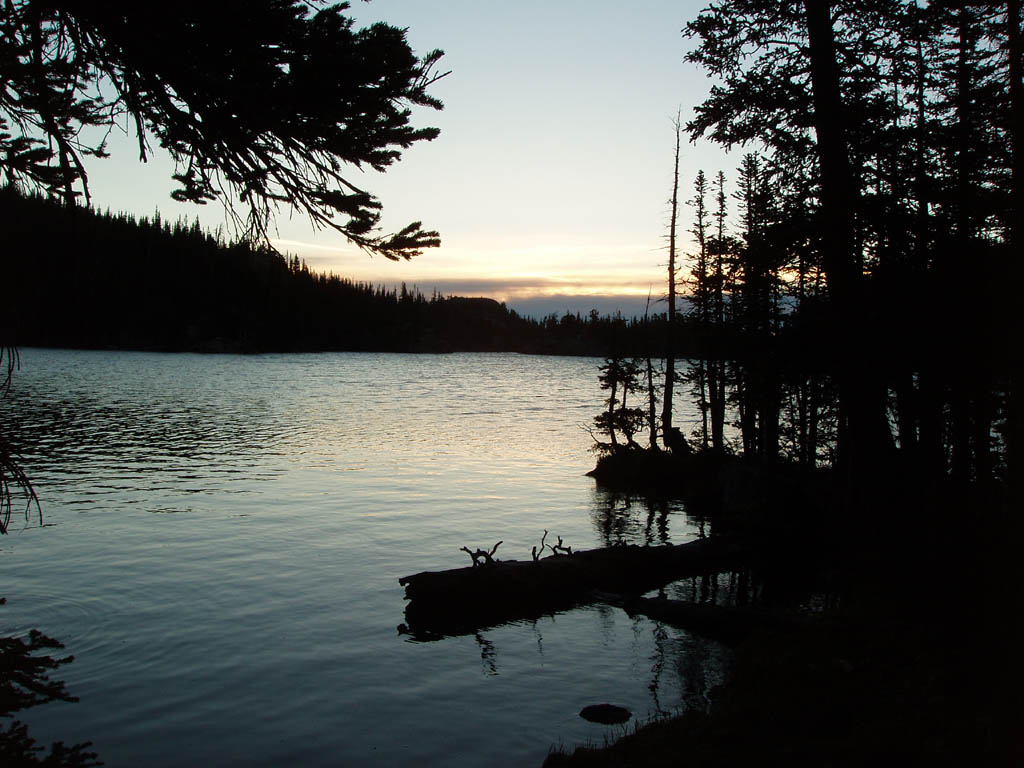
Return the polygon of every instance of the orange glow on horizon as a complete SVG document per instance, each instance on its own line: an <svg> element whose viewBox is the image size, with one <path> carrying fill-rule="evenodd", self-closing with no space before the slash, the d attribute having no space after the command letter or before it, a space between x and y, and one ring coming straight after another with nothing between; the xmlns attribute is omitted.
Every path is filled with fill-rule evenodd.
<svg viewBox="0 0 1024 768"><path fill-rule="evenodd" d="M556 296L615 296L658 299L665 290L665 274L662 255L657 247L630 245L595 245L575 243L498 248L444 246L407 262L394 262L372 257L351 246L278 239L274 243L283 253L300 256L314 271L331 272L356 281L388 285L405 283L427 293L437 290L444 295L486 296L501 301Z"/></svg>

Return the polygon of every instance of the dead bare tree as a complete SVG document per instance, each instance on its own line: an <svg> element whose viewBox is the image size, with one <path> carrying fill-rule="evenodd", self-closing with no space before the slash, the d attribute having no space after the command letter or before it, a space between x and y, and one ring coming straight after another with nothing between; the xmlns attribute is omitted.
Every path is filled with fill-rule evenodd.
<svg viewBox="0 0 1024 768"><path fill-rule="evenodd" d="M666 447L671 449L674 444L673 438L674 434L672 421L673 393L675 377L676 278L677 274L676 255L676 238L678 211L679 165L681 126L679 115L672 123L676 133L674 160L672 193L670 201L670 214L668 238L669 261L668 266L668 303L665 374L662 415L662 434Z"/></svg>

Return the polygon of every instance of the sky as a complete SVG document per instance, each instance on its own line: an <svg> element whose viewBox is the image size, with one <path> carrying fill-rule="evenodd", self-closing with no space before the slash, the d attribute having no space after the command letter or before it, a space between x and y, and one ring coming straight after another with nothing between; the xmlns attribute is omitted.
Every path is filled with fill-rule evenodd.
<svg viewBox="0 0 1024 768"><path fill-rule="evenodd" d="M377 0L367 3L356 1L350 11L360 27L379 20L408 30L408 41L417 54L443 48L440 71L452 71L430 89L446 105L443 111L416 109L413 124L441 128L438 139L413 146L385 173L353 171L353 179L384 203L383 230L394 231L414 220L440 232L443 244L410 261L396 263L358 251L335 232L314 230L303 216L282 211L277 220L276 248L305 259L311 268L373 283L414 285L427 294L490 296L527 315L597 310L641 315L649 292L656 299L665 292L666 243L674 145L673 119L679 111L685 124L712 85L701 70L683 60L692 43L680 31L705 3L686 0L638 0L631 4L602 0L435 0ZM196 207L170 200L172 164L164 155L139 164L133 135L111 139L112 157L90 165L90 186L96 206L148 216L158 209L165 219L197 217L209 229L225 224L224 211L215 205ZM732 173L740 157L707 142L690 143L685 136L680 163L681 198L688 198L696 171ZM681 210L682 249L688 248L689 210Z"/></svg>

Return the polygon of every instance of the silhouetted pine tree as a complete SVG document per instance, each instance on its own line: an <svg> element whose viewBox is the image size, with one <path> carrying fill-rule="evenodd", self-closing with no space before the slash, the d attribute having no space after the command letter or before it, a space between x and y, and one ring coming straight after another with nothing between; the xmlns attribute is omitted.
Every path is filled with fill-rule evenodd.
<svg viewBox="0 0 1024 768"><path fill-rule="evenodd" d="M751 302L763 301L755 255L766 243L771 266L785 282L777 293L788 296L777 330L783 400L795 423L781 426L783 448L807 464L815 461L835 405L838 457L852 478L885 471L897 437L901 452L922 470L963 480L984 480L1000 470L999 433L1016 434L1011 381L1019 344L999 344L1008 328L1019 334L1020 320L1006 309L1021 272L1011 245L1019 220L1019 141L1021 80L1019 3L807 2L772 3L723 0L712 5L687 27L700 45L688 56L720 81L687 127L692 136L707 136L726 145L759 144L770 176L778 178L770 238L746 239L742 304L749 325ZM737 381L744 422L749 428L748 397L757 388L770 398L754 408L765 416L753 424L771 455L770 387L741 376ZM807 348L800 356L786 351L799 342Z"/></svg>

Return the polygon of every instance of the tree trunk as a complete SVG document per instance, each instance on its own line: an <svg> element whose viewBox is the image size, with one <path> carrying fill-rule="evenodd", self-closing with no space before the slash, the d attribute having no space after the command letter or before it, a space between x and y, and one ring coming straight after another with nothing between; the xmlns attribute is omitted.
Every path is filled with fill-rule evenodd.
<svg viewBox="0 0 1024 768"><path fill-rule="evenodd" d="M717 451L723 451L725 447L724 438L724 431L726 388L726 374L724 361L720 358L713 361L716 374L716 387L717 393L712 403L712 448Z"/></svg>
<svg viewBox="0 0 1024 768"><path fill-rule="evenodd" d="M969 483L971 476L971 446L970 407L966 384L959 380L953 382L952 389L950 413L951 423L950 429L952 446L951 471L951 476L954 481L963 484Z"/></svg>
<svg viewBox="0 0 1024 768"><path fill-rule="evenodd" d="M716 331L713 352L714 381L711 398L711 425L712 447L715 451L723 451L725 447L724 438L724 425L726 398L726 365L722 349L722 339L726 329L725 294L725 271L723 262L725 242L725 209L724 172L719 171L717 178L718 186L718 210L715 216L717 220L717 241L714 253L713 320Z"/></svg>
<svg viewBox="0 0 1024 768"><path fill-rule="evenodd" d="M833 363L840 400L840 426L839 463L851 488L883 465L892 449L892 438L886 418L886 388L876 373L872 358L873 331L858 319L864 314L862 265L856 242L854 222L857 195L850 167L844 128L844 118L830 9L832 4L821 0L803 0L807 25L815 128L820 169L822 262L826 274L831 306L831 332L836 352Z"/></svg>
<svg viewBox="0 0 1024 768"><path fill-rule="evenodd" d="M902 452L917 456L918 440L917 434L918 412L913 377L912 373L908 370L901 372L895 387L899 446Z"/></svg>
<svg viewBox="0 0 1024 768"><path fill-rule="evenodd" d="M750 382L750 375L746 366L739 366L736 372L736 394L744 456L751 459L758 456L757 415L756 405L753 401L753 388Z"/></svg>
<svg viewBox="0 0 1024 768"><path fill-rule="evenodd" d="M993 462L991 452L991 435L992 413L991 395L987 380L977 387L972 400L972 407L971 424L973 433L972 438L974 453L975 477L979 484L986 483L992 479Z"/></svg>
<svg viewBox="0 0 1024 768"><path fill-rule="evenodd" d="M808 445L808 429L809 423L807 411L808 395L808 386L807 381L803 380L796 387L791 397L792 404L790 408L794 446L794 450L800 466L805 467L809 466Z"/></svg>
<svg viewBox="0 0 1024 768"><path fill-rule="evenodd" d="M763 383L764 388L762 392L758 417L760 438L759 447L760 458L765 463L770 464L777 461L779 452L779 418L781 403L778 381L774 375L769 375L767 381Z"/></svg>
<svg viewBox="0 0 1024 768"><path fill-rule="evenodd" d="M675 125L676 133L672 192L670 204L668 283L667 349L662 418L662 438L667 448L673 441L673 395L675 375L675 336L676 314L676 236L678 213L678 199L680 136L681 129L678 120Z"/></svg>
<svg viewBox="0 0 1024 768"><path fill-rule="evenodd" d="M709 444L709 407L707 395L707 367L705 359L699 359L696 364L697 366L697 371L699 395L699 400L698 404L702 419L701 426L701 440L702 448L706 450Z"/></svg>
<svg viewBox="0 0 1024 768"><path fill-rule="evenodd" d="M649 439L649 446L651 450L658 450L656 419L656 397L653 379L653 367L651 357L649 353L646 358L647 383L648 391L648 412L649 430L650 434Z"/></svg>
<svg viewBox="0 0 1024 768"><path fill-rule="evenodd" d="M806 455L809 467L813 468L817 466L819 435L819 410L818 406L819 400L818 394L820 385L816 378L812 377L808 383L808 401L807 408L808 418Z"/></svg>
<svg viewBox="0 0 1024 768"><path fill-rule="evenodd" d="M972 46L970 28L972 20L964 1L957 4L956 110L954 167L956 198L953 242L950 247L939 249L938 254L943 257L937 266L940 287L951 291L961 278L958 268L961 254L970 253L975 239L974 217L972 213L974 193L970 175L974 164L972 140L974 113L972 105L972 75L968 55ZM967 354L967 365L957 368L952 381L951 410L952 465L951 474L955 481L966 484L972 477L971 422L970 394L973 388L972 383L979 375L973 355ZM954 348L968 350L981 340L971 338L970 328L975 327L977 307L971 306L969 317L954 325L955 331L951 340Z"/></svg>
<svg viewBox="0 0 1024 768"><path fill-rule="evenodd" d="M1009 64L1010 128L1009 132L1012 156L1011 173L1011 210L1016 214L1011 219L1008 233L1009 249L1009 277L1011 281L1010 296L1024 295L1024 263L1021 256L1021 217L1024 210L1024 71L1024 46L1022 40L1020 0L1008 0L1007 5L1007 31ZM1024 337L1024 326L1020 311L1010 311L1007 331L1010 339L1017 339L1018 343L1009 345L1010 350L1008 390L1006 394L1007 410L1007 475L1016 492L1021 492L1021 484L1024 479L1024 469L1021 465L1021 452L1024 448L1024 418L1019 400L1015 395L1024 376L1024 367L1019 340Z"/></svg>
<svg viewBox="0 0 1024 768"><path fill-rule="evenodd" d="M721 431L716 421L718 410L718 364L716 359L709 359L706 361L707 373L708 407L710 447L715 450L721 450ZM715 333L721 333L719 328Z"/></svg>
<svg viewBox="0 0 1024 768"><path fill-rule="evenodd" d="M946 475L946 464L943 407L944 393L937 374L933 372L933 367L930 365L920 371L918 376L919 408L919 438L921 467L929 477L936 478Z"/></svg>
<svg viewBox="0 0 1024 768"><path fill-rule="evenodd" d="M610 394L608 402L608 429L611 445L616 448L618 444L614 426L614 419L615 407L617 400L616 396L617 392L617 380L613 379L611 383Z"/></svg>

